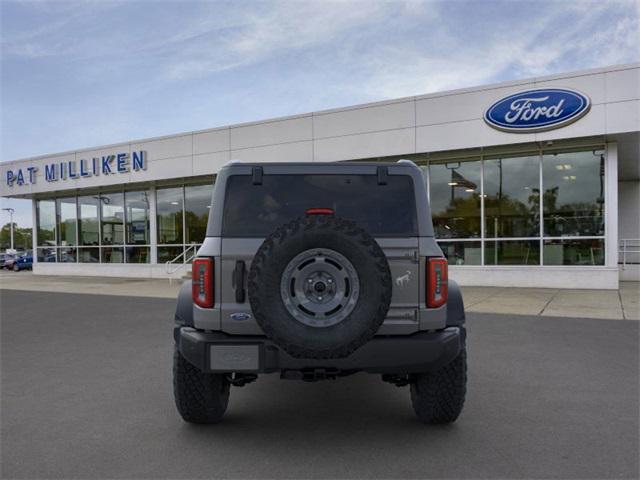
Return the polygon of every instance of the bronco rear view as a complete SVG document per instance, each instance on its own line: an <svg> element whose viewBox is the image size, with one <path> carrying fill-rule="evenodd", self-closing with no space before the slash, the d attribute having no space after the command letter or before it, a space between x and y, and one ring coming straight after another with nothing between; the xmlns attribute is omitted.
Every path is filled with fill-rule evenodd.
<svg viewBox="0 0 640 480"><path fill-rule="evenodd" d="M332 163L228 164L217 174L205 241L193 262L192 280L182 286L175 315L174 392L177 408L185 422L212 423L220 421L227 408L231 386L242 386L257 379L260 374L277 373L284 379L311 381L335 378L361 372L380 374L384 381L400 386L410 386L411 400L417 417L426 424L455 422L462 409L466 390L466 340L464 307L458 286L448 279L447 263L434 238L425 181L419 167L405 159L395 163Z"/></svg>

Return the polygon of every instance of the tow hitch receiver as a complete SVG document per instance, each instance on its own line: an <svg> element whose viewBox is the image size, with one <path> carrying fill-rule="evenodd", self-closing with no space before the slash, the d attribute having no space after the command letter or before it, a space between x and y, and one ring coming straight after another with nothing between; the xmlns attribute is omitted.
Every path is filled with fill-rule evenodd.
<svg viewBox="0 0 640 480"><path fill-rule="evenodd" d="M242 387L249 383L251 383L258 379L256 374L235 373L227 375L227 379L232 386L238 387Z"/></svg>

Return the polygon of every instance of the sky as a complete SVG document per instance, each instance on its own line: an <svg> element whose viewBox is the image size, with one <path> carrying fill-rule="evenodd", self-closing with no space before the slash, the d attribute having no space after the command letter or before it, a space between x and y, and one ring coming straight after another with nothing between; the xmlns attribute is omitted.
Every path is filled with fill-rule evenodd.
<svg viewBox="0 0 640 480"><path fill-rule="evenodd" d="M398 1L150 1L18 1L0 1L1 30L0 95L0 161L226 125L355 104L640 60L640 0L614 1ZM31 226L30 201L2 199L2 207L14 207L19 225ZM0 210L0 225L8 222L8 213Z"/></svg>

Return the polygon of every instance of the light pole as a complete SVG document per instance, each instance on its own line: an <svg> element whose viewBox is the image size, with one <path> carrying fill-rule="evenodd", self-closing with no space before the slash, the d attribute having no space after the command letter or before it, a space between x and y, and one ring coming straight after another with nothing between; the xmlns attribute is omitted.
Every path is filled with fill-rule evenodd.
<svg viewBox="0 0 640 480"><path fill-rule="evenodd" d="M10 208L2 208L2 210L8 211L10 215L10 248L13 252L14 248L14 234L13 219L13 215L15 211L14 209L9 207Z"/></svg>

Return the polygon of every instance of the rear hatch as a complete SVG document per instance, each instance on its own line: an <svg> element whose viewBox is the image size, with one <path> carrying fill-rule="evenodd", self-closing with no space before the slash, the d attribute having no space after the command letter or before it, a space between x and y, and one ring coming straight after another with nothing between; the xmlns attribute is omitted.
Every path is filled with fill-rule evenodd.
<svg viewBox="0 0 640 480"><path fill-rule="evenodd" d="M222 330L234 334L261 334L260 329L251 316L246 283L251 261L263 240L279 226L304 214L309 208L328 208L334 210L336 216L353 220L373 236L386 254L391 271L393 288L391 307L379 334L407 334L418 330L418 312L422 279L420 275L418 249L418 224L413 179L410 175L385 175L382 179L377 174L273 174L261 176L257 182L254 175L233 175L228 176L223 216L220 266L221 280L219 288Z"/></svg>

